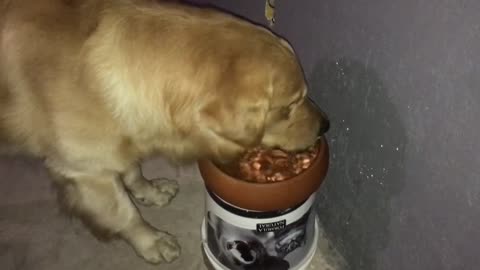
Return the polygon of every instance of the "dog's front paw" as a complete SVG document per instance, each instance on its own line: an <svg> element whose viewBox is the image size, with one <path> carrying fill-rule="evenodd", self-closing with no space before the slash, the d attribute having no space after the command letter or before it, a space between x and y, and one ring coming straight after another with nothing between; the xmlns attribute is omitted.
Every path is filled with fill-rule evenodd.
<svg viewBox="0 0 480 270"><path fill-rule="evenodd" d="M135 199L141 204L149 206L153 205L158 206L164 206L168 204L175 196L178 193L179 187L178 183L174 180L164 179L156 179L149 181L149 184L144 186L142 189L138 189L132 192Z"/></svg>
<svg viewBox="0 0 480 270"><path fill-rule="evenodd" d="M175 237L165 232L160 231L156 231L140 246L136 246L137 253L142 257L148 262L153 264L166 263L170 263L177 259L180 255L181 249Z"/></svg>

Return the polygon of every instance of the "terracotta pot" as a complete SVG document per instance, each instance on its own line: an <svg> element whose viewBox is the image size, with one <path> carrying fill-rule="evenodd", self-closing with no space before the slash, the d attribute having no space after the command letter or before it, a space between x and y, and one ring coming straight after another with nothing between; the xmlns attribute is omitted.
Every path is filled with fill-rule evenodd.
<svg viewBox="0 0 480 270"><path fill-rule="evenodd" d="M320 187L327 173L329 161L329 149L326 139L322 137L318 156L314 160L312 164L309 168L298 175L283 181L267 183L260 183L250 182L234 178L220 170L215 164L207 160L202 160L198 162L199 169L207 188L212 192L225 201L237 207L249 210L265 212L284 210L298 205L302 203Z"/></svg>

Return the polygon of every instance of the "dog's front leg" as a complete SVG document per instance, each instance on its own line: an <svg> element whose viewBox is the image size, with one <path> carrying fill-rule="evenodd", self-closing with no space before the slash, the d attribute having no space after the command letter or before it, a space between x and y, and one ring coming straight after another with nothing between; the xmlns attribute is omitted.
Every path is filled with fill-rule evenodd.
<svg viewBox="0 0 480 270"><path fill-rule="evenodd" d="M121 181L115 173L103 173L95 176L79 176L67 180L57 181L62 188L61 191L66 204L72 212L80 217L95 232L100 232L103 234L120 236L133 246L137 253L147 261L151 263L171 262L179 256L180 252L180 248L175 238L167 233L156 229L143 220L135 206L128 195Z"/></svg>
<svg viewBox="0 0 480 270"><path fill-rule="evenodd" d="M179 187L177 181L162 178L158 179L148 180L143 177L140 166L137 165L132 167L123 175L122 179L126 187L137 201L142 204L149 206L153 205L158 206L163 206L168 204L173 198L177 194Z"/></svg>

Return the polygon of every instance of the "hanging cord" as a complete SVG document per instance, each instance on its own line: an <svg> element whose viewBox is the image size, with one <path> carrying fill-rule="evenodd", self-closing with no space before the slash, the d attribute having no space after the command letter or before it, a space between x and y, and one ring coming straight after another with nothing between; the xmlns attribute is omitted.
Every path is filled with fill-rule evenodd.
<svg viewBox="0 0 480 270"><path fill-rule="evenodd" d="M266 0L265 5L265 17L269 23L269 26L272 28L274 26L275 22L275 0Z"/></svg>

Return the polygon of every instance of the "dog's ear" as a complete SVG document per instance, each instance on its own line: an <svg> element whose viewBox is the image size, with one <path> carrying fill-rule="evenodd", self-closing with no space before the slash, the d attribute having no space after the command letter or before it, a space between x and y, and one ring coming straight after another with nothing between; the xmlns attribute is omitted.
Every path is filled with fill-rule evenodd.
<svg viewBox="0 0 480 270"><path fill-rule="evenodd" d="M238 97L233 96L220 98L215 99L202 108L199 114L199 121L203 130L214 140L208 142L211 146L215 158L227 161L242 153L246 148L258 145L261 141L263 136L268 108L268 98L256 98L243 95Z"/></svg>
<svg viewBox="0 0 480 270"><path fill-rule="evenodd" d="M265 68L265 63L242 51L242 53L233 53L229 57L218 58L219 64L212 68L213 74L207 74L205 78L214 78L204 84L209 90L209 95L204 96L204 102L200 108L198 120L203 130L204 137L209 137L214 141L208 140L209 148L213 148L214 156L222 161L240 154L248 148L259 144L262 140L266 118L270 105L273 90L271 69ZM219 71L218 66L222 67Z"/></svg>

